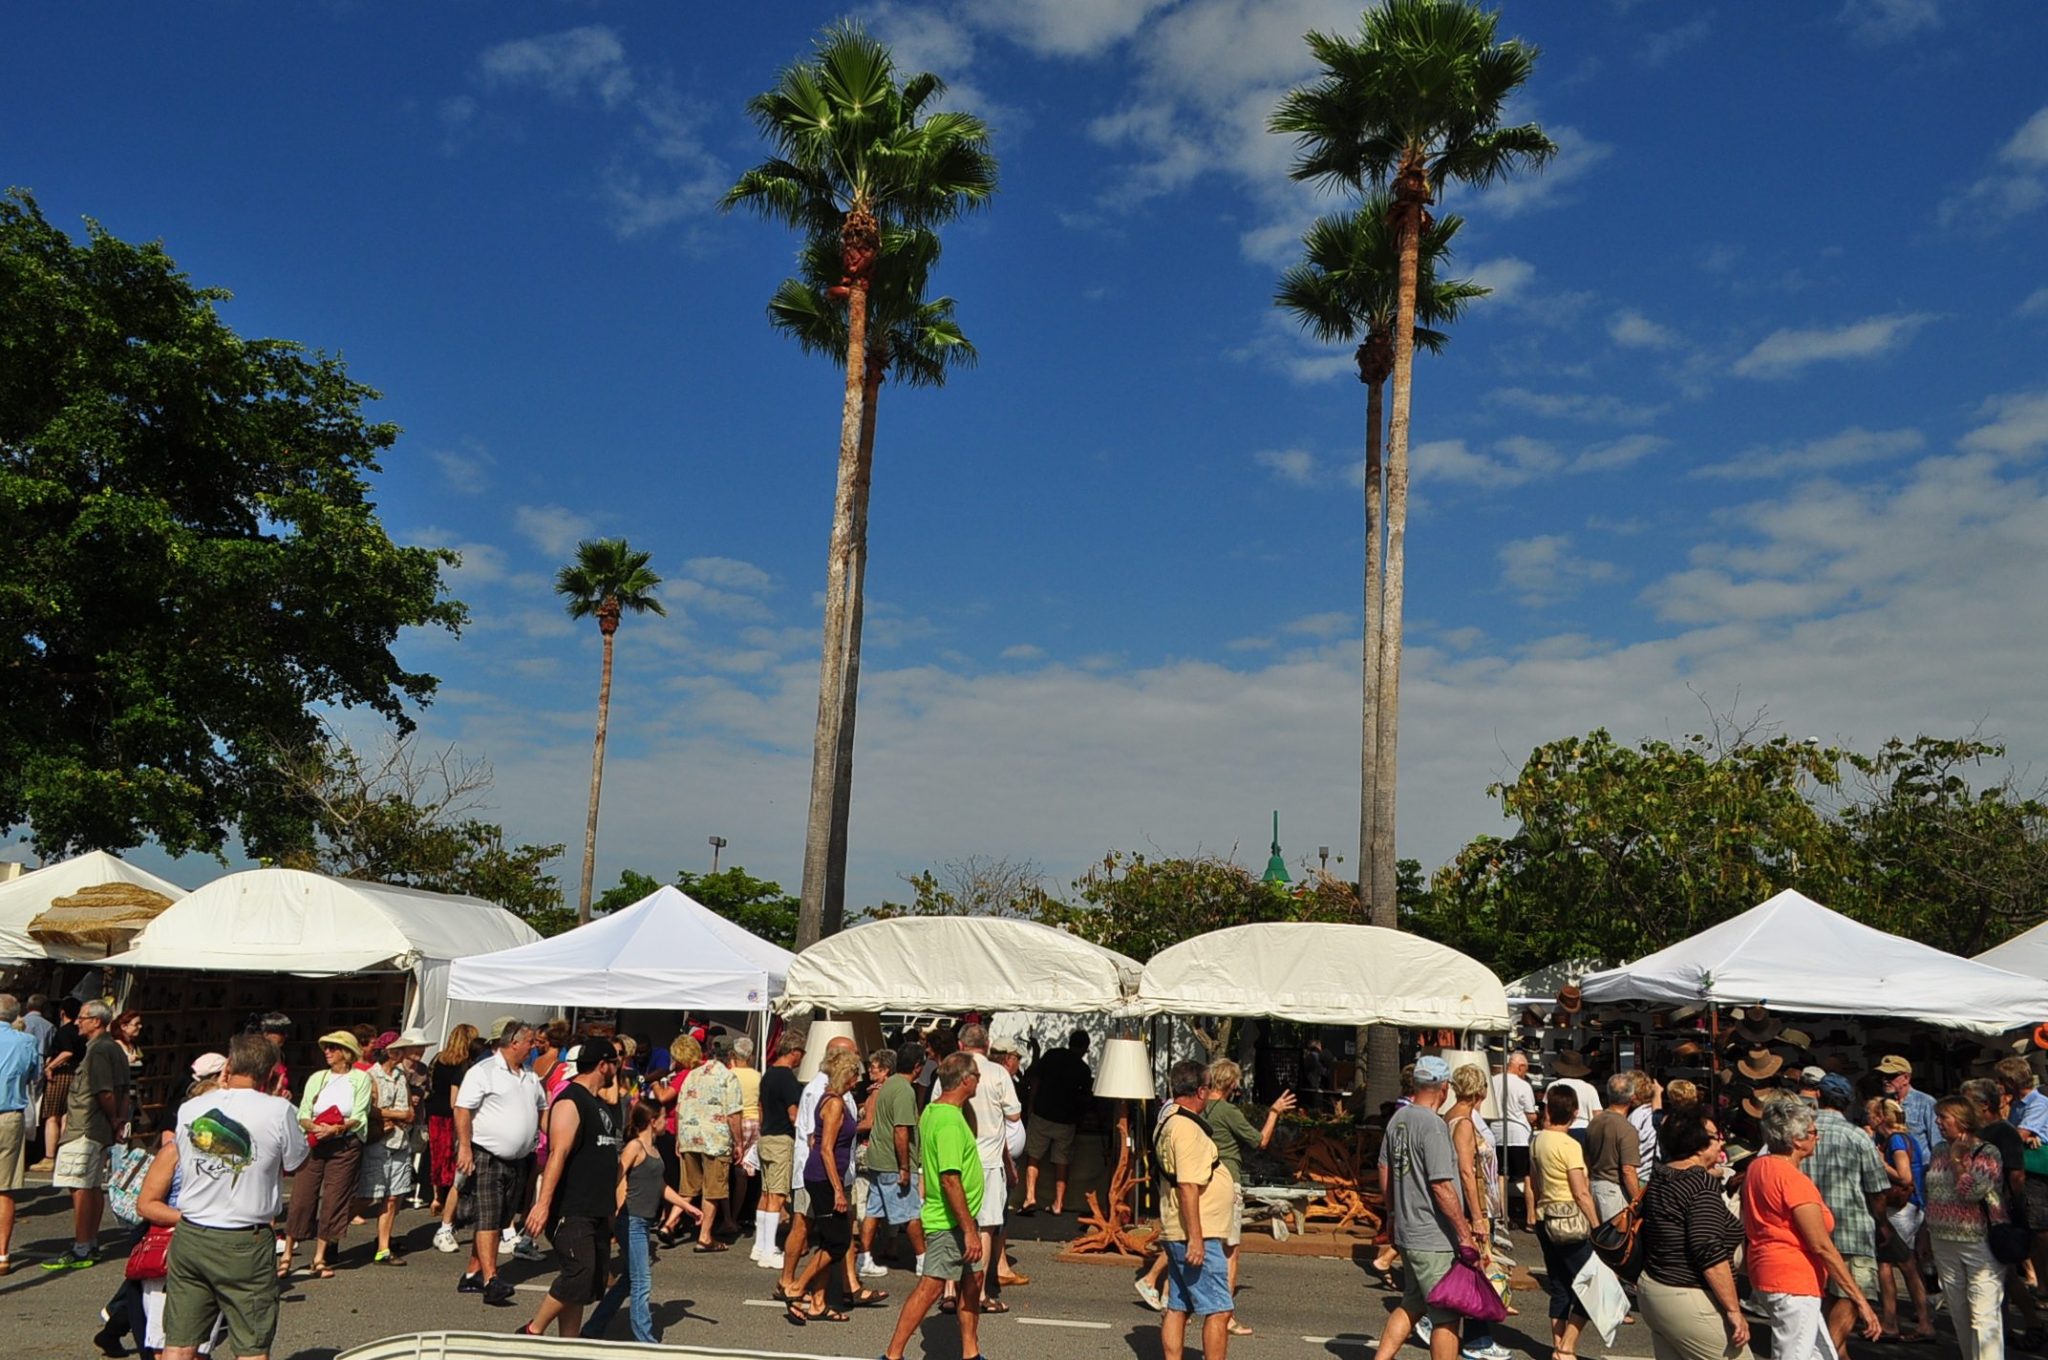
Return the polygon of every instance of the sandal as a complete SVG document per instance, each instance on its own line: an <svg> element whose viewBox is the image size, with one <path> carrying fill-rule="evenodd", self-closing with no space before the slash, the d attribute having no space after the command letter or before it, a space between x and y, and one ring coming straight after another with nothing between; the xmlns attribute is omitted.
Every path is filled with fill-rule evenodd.
<svg viewBox="0 0 2048 1360"><path fill-rule="evenodd" d="M959 1302L957 1296L949 1298L942 1298L938 1306L941 1315L950 1315L957 1314L959 1307Z"/></svg>
<svg viewBox="0 0 2048 1360"><path fill-rule="evenodd" d="M729 1250L728 1244L722 1241L715 1240L710 1243L701 1243L692 1247L693 1254L701 1254L720 1253Z"/></svg>
<svg viewBox="0 0 2048 1360"><path fill-rule="evenodd" d="M1254 1335L1254 1330L1250 1327L1241 1323L1233 1316L1227 1325L1228 1333L1233 1336L1249 1336Z"/></svg>
<svg viewBox="0 0 2048 1360"><path fill-rule="evenodd" d="M793 1300L788 1302L785 1311L786 1320L794 1325L805 1325L811 1319L808 1311L801 1307L799 1302Z"/></svg>
<svg viewBox="0 0 2048 1360"><path fill-rule="evenodd" d="M857 1293L851 1296L849 1304L853 1307L879 1307L890 1297L887 1292L863 1288Z"/></svg>
<svg viewBox="0 0 2048 1360"><path fill-rule="evenodd" d="M311 1278L318 1280L330 1280L336 1278L336 1271L331 1265L317 1264L311 1268Z"/></svg>
<svg viewBox="0 0 2048 1360"><path fill-rule="evenodd" d="M801 1315L803 1322L808 1323L822 1322L843 1323L850 1321L850 1315L833 1310L828 1307L822 1307L814 1311L804 1311Z"/></svg>
<svg viewBox="0 0 2048 1360"><path fill-rule="evenodd" d="M978 1311L984 1315L993 1314L1007 1314L1010 1310L1007 1304L999 1298L995 1299L984 1298Z"/></svg>

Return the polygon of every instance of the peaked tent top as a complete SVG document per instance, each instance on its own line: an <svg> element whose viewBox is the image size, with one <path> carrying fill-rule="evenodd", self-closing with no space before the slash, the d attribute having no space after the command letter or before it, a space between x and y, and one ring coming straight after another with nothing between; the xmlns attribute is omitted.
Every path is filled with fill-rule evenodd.
<svg viewBox="0 0 2048 1360"><path fill-rule="evenodd" d="M2016 973L2029 978L2048 979L2048 923L2044 923L1975 956L1972 961Z"/></svg>
<svg viewBox="0 0 2048 1360"><path fill-rule="evenodd" d="M0 961L48 958L96 962L107 954L105 947L47 944L30 936L29 923L50 908L53 901L91 887L112 883L131 884L163 895L175 901L186 896L186 890L103 851L93 851L30 872L0 887Z"/></svg>
<svg viewBox="0 0 2048 1360"><path fill-rule="evenodd" d="M816 1008L852 1013L905 1010L956 1013L977 1010L1077 1013L1121 1013L1137 982L1140 966L1126 956L1041 923L1012 918L962 917L903 917L861 924L828 937L796 956L778 1009L789 1015Z"/></svg>
<svg viewBox="0 0 2048 1360"><path fill-rule="evenodd" d="M1586 1001L1706 1002L1761 1005L1786 1013L1879 1015L1991 1034L2048 1021L2048 983L1970 960L1859 923L1788 889L1735 918L1628 965L1594 974L1581 985Z"/></svg>
<svg viewBox="0 0 2048 1360"><path fill-rule="evenodd" d="M1191 938L1159 952L1143 970L1136 1007L1141 1013L1270 1016L1308 1024L1377 1025L1492 1031L1507 1029L1509 1017L1503 983L1485 966L1454 949L1413 934L1380 927L1341 923L1281 922L1228 927Z"/></svg>
<svg viewBox="0 0 2048 1360"><path fill-rule="evenodd" d="M280 868L262 868L226 875L183 897L144 929L130 950L107 961L115 967L154 967L327 976L369 970L410 970L421 958L443 960L524 943L539 936L513 913L482 899Z"/></svg>
<svg viewBox="0 0 2048 1360"><path fill-rule="evenodd" d="M451 999L630 1008L759 1011L779 993L793 955L703 906L674 886L664 885L641 901L551 938L489 954L455 960L448 985Z"/></svg>

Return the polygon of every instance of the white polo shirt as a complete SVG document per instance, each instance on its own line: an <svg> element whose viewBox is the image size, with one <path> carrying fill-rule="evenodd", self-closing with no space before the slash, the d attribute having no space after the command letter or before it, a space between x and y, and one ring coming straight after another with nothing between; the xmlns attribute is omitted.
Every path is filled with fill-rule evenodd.
<svg viewBox="0 0 2048 1360"><path fill-rule="evenodd" d="M1022 1107L1013 1080L1006 1068L980 1053L972 1053L980 1079L977 1090L969 1104L974 1112L977 1144L984 1169L1002 1166L1008 1134L1006 1126L1012 1117L1021 1114Z"/></svg>
<svg viewBox="0 0 2048 1360"><path fill-rule="evenodd" d="M541 1115L546 1111L547 1098L539 1079L529 1070L508 1068L501 1050L488 1053L465 1073L454 1100L455 1106L472 1112L472 1142L499 1158L511 1160L530 1156L537 1146Z"/></svg>

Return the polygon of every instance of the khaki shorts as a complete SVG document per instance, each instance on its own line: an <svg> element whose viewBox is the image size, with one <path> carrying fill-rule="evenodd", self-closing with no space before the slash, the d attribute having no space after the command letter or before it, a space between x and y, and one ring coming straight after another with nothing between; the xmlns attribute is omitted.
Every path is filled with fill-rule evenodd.
<svg viewBox="0 0 2048 1360"><path fill-rule="evenodd" d="M926 1246L919 1273L922 1277L947 1281L959 1281L977 1268L967 1262L965 1254L966 1235L964 1229L955 1228L927 1233Z"/></svg>
<svg viewBox="0 0 2048 1360"><path fill-rule="evenodd" d="M722 1200L729 1197L731 1176L731 1160L729 1155L712 1156L704 1153L680 1152L680 1169L678 1190L685 1198L700 1196L708 1200Z"/></svg>
<svg viewBox="0 0 2048 1360"><path fill-rule="evenodd" d="M1879 1289L1875 1256L1845 1255L1844 1261L1852 1278L1868 1300L1874 1303L1879 1299ZM1848 1298L1836 1282L1830 1278L1827 1289L1827 1297Z"/></svg>
<svg viewBox="0 0 2048 1360"><path fill-rule="evenodd" d="M108 1179L109 1146L81 1137L60 1145L56 1156L51 1185L57 1189L103 1190Z"/></svg>
<svg viewBox="0 0 2048 1360"><path fill-rule="evenodd" d="M275 1236L268 1225L235 1229L210 1229L187 1223L173 1235L168 1257L163 1327L166 1346L198 1346L212 1336L217 1319L226 1316L227 1342L218 1349L222 1355L258 1355L270 1352L277 1325L280 1290L276 1278Z"/></svg>
<svg viewBox="0 0 2048 1360"><path fill-rule="evenodd" d="M759 1159L762 1171L762 1190L764 1194L785 1195L791 1194L794 1153L794 1137L786 1135L762 1136L759 1142Z"/></svg>
<svg viewBox="0 0 2048 1360"><path fill-rule="evenodd" d="M1245 1199L1242 1185L1235 1187L1231 1211L1226 1231L1223 1238L1226 1246L1237 1246L1241 1244Z"/></svg>
<svg viewBox="0 0 2048 1360"><path fill-rule="evenodd" d="M1028 1124L1024 1156L1034 1160L1049 1160L1057 1166L1070 1166L1076 1135L1076 1126L1033 1116Z"/></svg>
<svg viewBox="0 0 2048 1360"><path fill-rule="evenodd" d="M22 1111L0 1112L0 1192L9 1192L20 1189L24 1186L26 1154L25 1118Z"/></svg>

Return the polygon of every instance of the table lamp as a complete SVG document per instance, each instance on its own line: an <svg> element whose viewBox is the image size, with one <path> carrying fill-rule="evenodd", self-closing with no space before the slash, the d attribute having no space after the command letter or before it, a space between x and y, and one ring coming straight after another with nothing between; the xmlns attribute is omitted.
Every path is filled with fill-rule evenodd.
<svg viewBox="0 0 2048 1360"><path fill-rule="evenodd" d="M1093 1089L1095 1095L1102 1098L1125 1100L1152 1100L1156 1093L1149 1052L1143 1040L1134 1038L1112 1038L1104 1045Z"/></svg>

